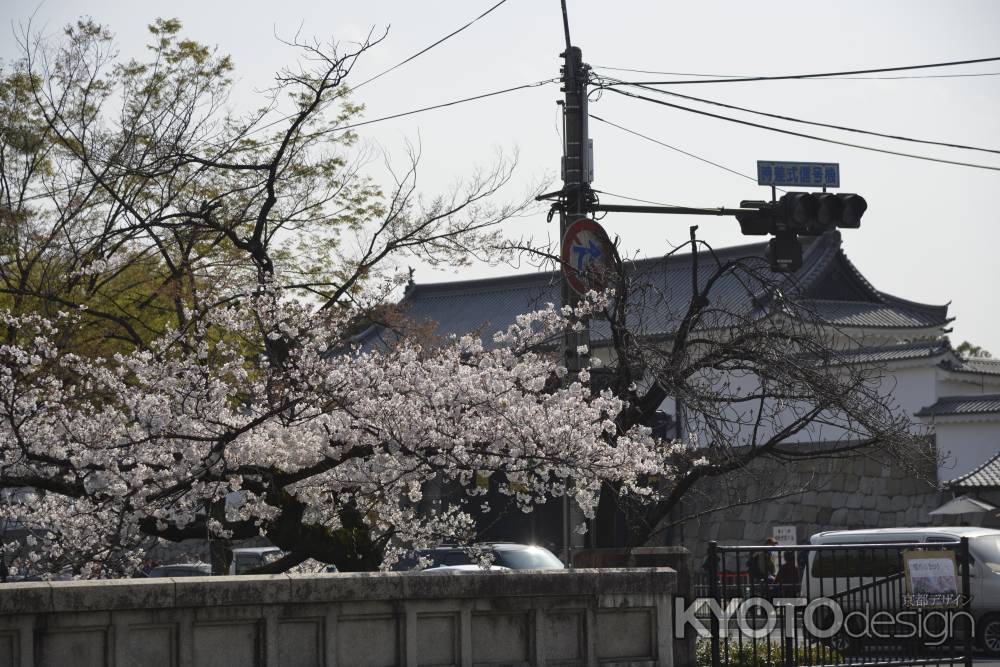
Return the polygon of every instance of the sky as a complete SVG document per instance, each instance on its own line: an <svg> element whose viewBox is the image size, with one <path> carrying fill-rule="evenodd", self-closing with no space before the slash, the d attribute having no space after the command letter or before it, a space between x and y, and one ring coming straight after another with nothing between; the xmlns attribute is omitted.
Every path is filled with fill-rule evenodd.
<svg viewBox="0 0 1000 667"><path fill-rule="evenodd" d="M752 176L757 160L839 162L842 191L862 194L870 204L860 229L843 231L845 252L877 289L915 302L951 305L954 345L966 339L1000 356L1000 212L993 193L1000 193L1000 171L963 167L889 155L783 135L605 93L591 101L590 112L697 157ZM691 79L612 70L622 68L678 73L760 76L869 69L1000 56L1000 1L840 0L836 3L711 1L696 2L568 0L571 37L595 72L627 80ZM497 0L395 0L359 2L152 0L129 3L107 0L4 0L0 5L0 59L17 57L15 31L32 16L32 26L49 34L85 14L113 29L123 55L141 55L148 34L144 27L157 17L181 19L185 36L217 47L235 60L237 81L232 103L248 109L279 68L294 63L298 55L275 37L300 37L349 42L388 28L388 37L355 66L358 82L416 53L493 6ZM676 92L802 119L910 137L1000 150L1000 75L963 77L777 81L674 86ZM474 25L357 92L369 119L556 77L564 40L559 0L508 0ZM489 166L498 150L519 155L515 195L548 178L556 190L561 148L558 85L548 85L365 126L359 136L402 162L407 142L421 145L420 188L429 196L447 189L477 166ZM594 189L669 204L700 207L737 206L742 199L767 199L768 188L718 167L595 121L589 129L596 148ZM699 236L717 247L747 242L733 218L610 214L601 222L628 257L657 257L687 239L689 224L699 224ZM915 144L760 118L682 101L688 106L848 142L1000 168L1000 154ZM502 275L515 270L505 265L439 270L417 265L417 283ZM513 237L557 238L558 226L540 213L506 223L506 230ZM882 76L1000 73L1000 62L902 72ZM629 203L605 193L603 202Z"/></svg>

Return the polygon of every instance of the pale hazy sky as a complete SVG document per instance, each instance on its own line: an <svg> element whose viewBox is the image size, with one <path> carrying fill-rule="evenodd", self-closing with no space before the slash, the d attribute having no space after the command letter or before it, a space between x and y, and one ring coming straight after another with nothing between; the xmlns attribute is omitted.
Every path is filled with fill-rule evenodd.
<svg viewBox="0 0 1000 667"><path fill-rule="evenodd" d="M844 231L846 252L877 289L911 300L936 304L951 301L955 344L966 338L1000 354L1000 173L907 159L785 136L607 94L591 103L591 112L688 152L751 175L758 159L840 162L842 191L862 193L870 204L861 229ZM569 1L572 37L596 72L606 67L731 75L770 75L862 69L1000 56L1000 1L983 1L693 2ZM495 0L350 2L157 0L127 3L108 0L4 0L0 5L0 58L17 55L11 27L35 13L34 23L50 33L84 13L112 27L124 54L138 54L147 36L145 26L157 16L182 19L186 35L234 56L239 82L234 104L250 105L254 89L267 86L272 72L296 58L273 34L350 40L389 25L389 38L357 65L358 81L385 69L455 29L494 4ZM677 86L678 92L814 121L1000 150L1000 75L958 78L792 81ZM373 118L557 76L563 39L559 0L509 0L483 20L419 58L363 88L357 95ZM552 85L367 126L360 135L394 153L418 138L423 148L421 182L429 196L478 164L489 164L496 148L519 150L521 182L559 175L558 87ZM767 198L768 192L754 182L592 121L597 190L687 206L736 206L741 199ZM602 222L629 255L655 256L687 238L688 224L699 224L701 236L718 247L747 241L731 218L612 214ZM699 106L713 111L850 142L1000 167L1000 155L931 147L795 125ZM476 267L457 273L418 268L418 283L502 274L510 267ZM558 227L539 215L508 225L512 235L558 236ZM1000 71L1000 62L897 74L909 76ZM602 70L612 77L646 79L663 77Z"/></svg>

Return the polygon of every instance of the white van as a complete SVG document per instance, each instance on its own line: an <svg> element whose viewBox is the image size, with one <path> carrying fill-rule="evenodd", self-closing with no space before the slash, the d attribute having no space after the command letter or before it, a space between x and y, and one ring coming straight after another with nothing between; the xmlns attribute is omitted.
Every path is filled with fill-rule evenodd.
<svg viewBox="0 0 1000 667"><path fill-rule="evenodd" d="M823 532L812 535L809 543L814 545L924 543L930 547L936 542L954 542L968 537L970 558L969 581L972 600L971 611L976 620L976 637L982 648L992 655L1000 655L1000 530L974 527L922 527L918 528L893 528ZM814 551L809 553L808 566L802 577L802 595L813 598L865 586L871 593L862 597L868 601L891 601L900 589L898 575L902 574L899 551L890 549L883 552L876 550L864 552ZM844 598L850 607L851 595ZM892 583L879 584L884 580Z"/></svg>

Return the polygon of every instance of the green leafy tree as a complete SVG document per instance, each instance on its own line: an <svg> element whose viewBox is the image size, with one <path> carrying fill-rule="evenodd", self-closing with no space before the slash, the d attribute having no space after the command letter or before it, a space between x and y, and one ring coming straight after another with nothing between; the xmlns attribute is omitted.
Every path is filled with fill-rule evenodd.
<svg viewBox="0 0 1000 667"><path fill-rule="evenodd" d="M992 356L990 352L979 346L975 345L968 341L964 341L954 349L958 355L967 358L991 358Z"/></svg>

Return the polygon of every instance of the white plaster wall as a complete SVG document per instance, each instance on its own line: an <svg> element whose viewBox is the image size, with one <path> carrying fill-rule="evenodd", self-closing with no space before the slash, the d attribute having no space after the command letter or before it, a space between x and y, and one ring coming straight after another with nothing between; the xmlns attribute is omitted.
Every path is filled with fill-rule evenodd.
<svg viewBox="0 0 1000 667"><path fill-rule="evenodd" d="M974 469L996 454L1000 449L1000 419L984 419L976 421L953 421L946 418L937 421L933 424L936 434L939 453L947 458L938 466L938 483L944 483Z"/></svg>
<svg viewBox="0 0 1000 667"><path fill-rule="evenodd" d="M914 419L913 415L921 409L934 403L938 398L936 369L932 367L886 368L882 377L873 385L881 396L903 414L914 420L914 431L925 432L927 427ZM730 414L731 443L741 445L749 444L753 436L753 423L756 417L756 403L748 402L733 405ZM854 436L832 422L810 427L789 438L787 442L809 442L832 441ZM751 393L757 388L757 382L754 376L728 377L726 390L738 393ZM779 425L791 423L807 405L790 403L780 412ZM765 441L774 434L775 425L762 425L757 432L757 443ZM666 399L659 408L669 414L675 414L674 399ZM707 444L710 439L705 430L698 430L699 444ZM720 378L716 384L721 385L724 381Z"/></svg>
<svg viewBox="0 0 1000 667"><path fill-rule="evenodd" d="M887 368L886 374L881 383L880 390L883 395L894 400L907 415L911 417L922 408L929 406L936 402L941 395L937 385L937 370L932 367L911 367L907 368Z"/></svg>
<svg viewBox="0 0 1000 667"><path fill-rule="evenodd" d="M936 422L918 419L914 416L919 410L934 404L940 397L958 395L973 395L1000 391L990 378L979 383L955 379L954 375L946 373L933 366L913 367L886 367L878 386L879 393L899 410L913 420L915 432L926 432L930 430L936 434L939 453L944 457L938 468L938 482L943 483L975 468L1000 450L1000 419L983 419L973 422L956 422L947 418ZM742 405L733 407L730 441L734 445L748 445L753 437L752 422L755 414L753 405ZM787 440L800 443L834 441L851 436L843 429L829 423L809 427ZM729 378L730 385L740 391L752 391L756 384L755 377ZM759 428L757 442L765 441L773 434L774 428ZM669 414L675 414L674 399L666 399L660 408ZM782 423L788 423L793 417L794 405L782 411ZM709 444L710 438L704 430L698 430L698 443L703 446Z"/></svg>
<svg viewBox="0 0 1000 667"><path fill-rule="evenodd" d="M1000 382L993 381L995 378L989 378L989 383L984 376L969 375L968 379L959 380L941 373L938 382L938 396L945 396L974 395L1000 393Z"/></svg>

